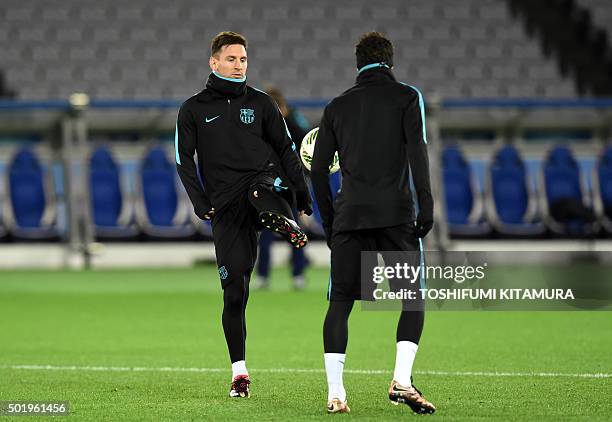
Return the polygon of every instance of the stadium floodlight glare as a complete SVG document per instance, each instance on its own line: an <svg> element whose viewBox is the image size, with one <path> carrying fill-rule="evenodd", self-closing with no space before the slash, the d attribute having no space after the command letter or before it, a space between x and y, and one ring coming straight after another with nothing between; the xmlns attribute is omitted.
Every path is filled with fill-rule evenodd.
<svg viewBox="0 0 612 422"><path fill-rule="evenodd" d="M84 93L74 93L70 95L69 99L70 105L74 108L83 108L88 106L90 102L90 98L88 94Z"/></svg>

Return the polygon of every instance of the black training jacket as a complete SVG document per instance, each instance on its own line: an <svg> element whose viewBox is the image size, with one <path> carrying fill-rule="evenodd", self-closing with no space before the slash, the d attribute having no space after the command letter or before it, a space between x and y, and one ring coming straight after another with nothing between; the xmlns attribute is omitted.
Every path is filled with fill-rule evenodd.
<svg viewBox="0 0 612 422"><path fill-rule="evenodd" d="M409 175L411 171L418 201L420 217L427 221L433 218L433 200L431 195L427 149L424 104L421 94L417 89L396 81L390 69L384 64L369 65L359 73L355 85L331 101L325 108L321 122L314 153L311 178L323 223L328 239L332 231L345 231L389 227L414 221L415 215L409 183ZM334 204L328 180L329 167L335 151L339 152L340 164L342 175L342 186Z"/></svg>
<svg viewBox="0 0 612 422"><path fill-rule="evenodd" d="M247 85L245 81L238 82L211 74L204 90L185 101L180 108L176 125L175 142L176 160L178 173L197 214L201 219L214 206L216 214L220 212L248 189L255 177L266 172L275 172L282 176L284 185L290 187L296 195L309 198L301 164L281 113L273 99L265 93ZM193 157L197 151L199 173L202 177L203 187L200 181Z"/></svg>

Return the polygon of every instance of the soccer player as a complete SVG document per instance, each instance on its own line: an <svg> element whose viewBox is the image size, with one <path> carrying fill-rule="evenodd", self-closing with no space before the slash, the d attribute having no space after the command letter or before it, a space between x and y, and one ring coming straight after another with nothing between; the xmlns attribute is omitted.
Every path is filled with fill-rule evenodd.
<svg viewBox="0 0 612 422"><path fill-rule="evenodd" d="M311 201L300 161L280 111L273 99L266 94L246 84L247 58L247 41L244 36L233 32L221 32L212 40L209 64L212 71L204 89L184 102L179 111L176 127L175 141L177 170L198 217L205 220L212 220L213 237L224 302L222 323L232 365L232 382L229 397L249 397L250 381L245 361L246 322L245 312L249 294L250 277L256 260L258 231L265 227L282 235L296 248L305 246L308 238L294 220L291 210L293 204L303 213L312 214ZM197 167L193 157L197 153Z"/></svg>
<svg viewBox="0 0 612 422"><path fill-rule="evenodd" d="M342 376L348 339L348 319L355 300L373 300L362 296L360 272L361 251L419 251L421 240L433 227L433 201L430 189L424 107L422 95L416 88L397 82L393 74L393 47L391 42L379 32L363 34L356 47L357 80L355 85L331 101L324 110L313 158L311 176L328 243L331 249L331 274L328 298L329 306L324 323L324 358L328 384L328 413L349 412ZM436 409L412 384L412 368L424 322L424 312L420 310L402 310L397 327L395 372L388 393L394 403L406 403L415 413L433 413ZM336 150L339 154L342 176L342 187L334 205L328 179L329 167ZM414 183L419 209L416 219L409 184L410 172Z"/></svg>

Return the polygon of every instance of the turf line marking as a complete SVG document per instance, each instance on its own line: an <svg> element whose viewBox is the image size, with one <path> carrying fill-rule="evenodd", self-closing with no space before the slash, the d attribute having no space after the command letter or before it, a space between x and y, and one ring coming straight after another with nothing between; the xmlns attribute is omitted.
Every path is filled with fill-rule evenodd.
<svg viewBox="0 0 612 422"><path fill-rule="evenodd" d="M115 372L192 372L197 373L230 372L229 368L198 368L176 367L127 367L105 366L66 366L44 365L0 365L0 369L23 370L80 371ZM486 377L559 377L582 378L612 378L612 373L566 373L544 372L491 372L469 371L465 372L449 371L429 371L416 371L415 374L421 375L444 376L463 376ZM261 369L251 369L252 372L271 373L324 373L324 369L288 368L263 368ZM371 370L345 369L344 372L350 374L379 375L390 375L392 370Z"/></svg>

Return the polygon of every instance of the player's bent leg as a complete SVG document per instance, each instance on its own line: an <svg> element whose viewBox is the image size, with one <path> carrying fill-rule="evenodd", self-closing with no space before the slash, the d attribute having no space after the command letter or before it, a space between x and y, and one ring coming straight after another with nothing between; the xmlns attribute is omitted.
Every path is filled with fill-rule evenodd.
<svg viewBox="0 0 612 422"><path fill-rule="evenodd" d="M256 184L249 189L249 200L258 212L259 218L263 226L281 235L292 245L297 248L304 247L307 243L308 239L306 234L295 221L288 203L279 195L274 192L269 186L262 184Z"/></svg>

